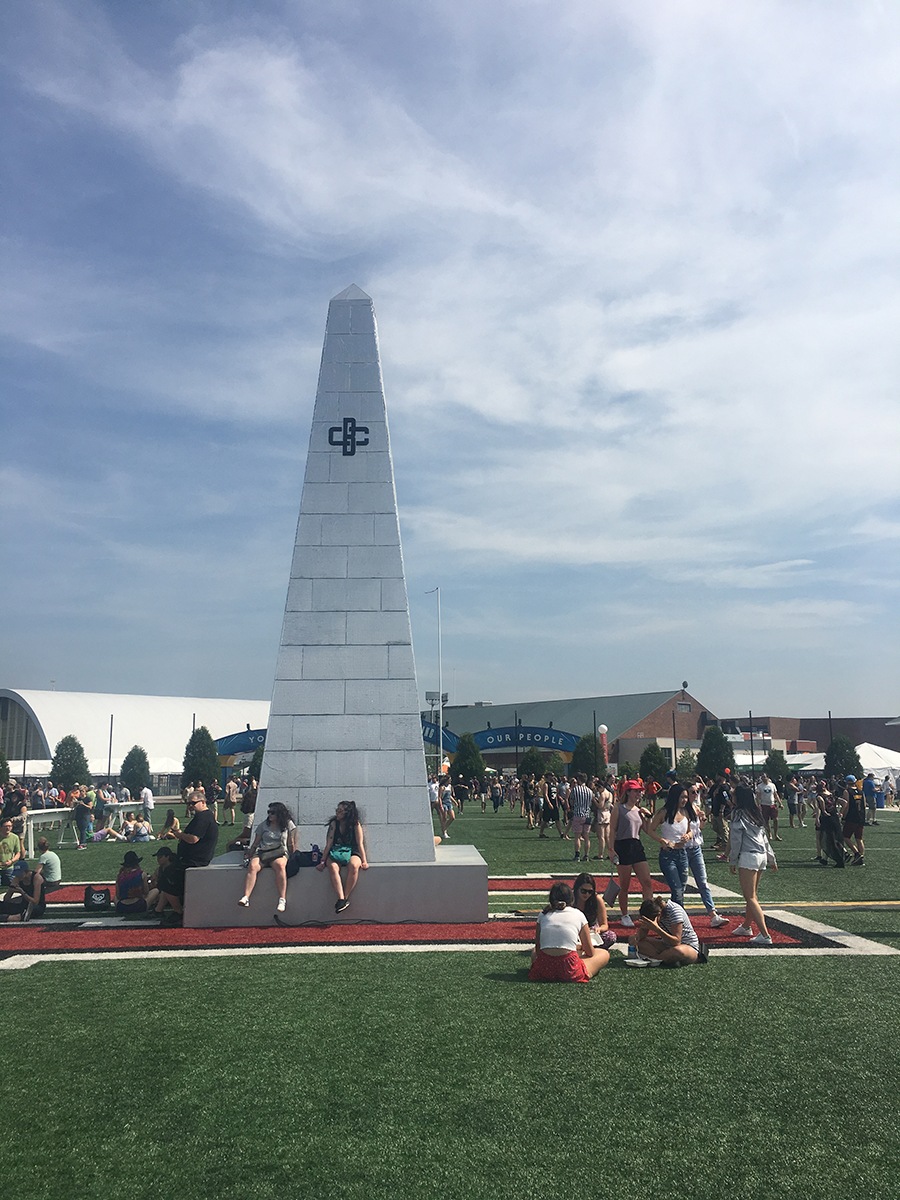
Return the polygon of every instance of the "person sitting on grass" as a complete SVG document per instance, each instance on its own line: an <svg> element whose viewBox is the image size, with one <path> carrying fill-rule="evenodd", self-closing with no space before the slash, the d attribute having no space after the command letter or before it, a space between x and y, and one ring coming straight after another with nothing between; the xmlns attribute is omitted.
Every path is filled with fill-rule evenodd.
<svg viewBox="0 0 900 1200"><path fill-rule="evenodd" d="M180 831L180 824L174 810L170 808L167 811L163 825L158 836L158 840L173 840L176 832Z"/></svg>
<svg viewBox="0 0 900 1200"><path fill-rule="evenodd" d="M163 921L175 925L181 924L183 915L184 882L185 868L177 858L173 849L166 845L156 852L158 867L151 884L155 884L155 892L152 888L148 897L154 905L156 913L160 915ZM172 911L168 915L165 911L167 907Z"/></svg>
<svg viewBox="0 0 900 1200"><path fill-rule="evenodd" d="M572 886L575 907L584 914L588 922L592 943L596 947L608 950L615 946L617 939L615 933L609 929L607 909L603 898L599 893L594 877L588 873L581 873L576 878Z"/></svg>
<svg viewBox="0 0 900 1200"><path fill-rule="evenodd" d="M593 945L588 921L584 913L574 906L574 893L568 884L560 882L553 885L549 891L548 905L539 916L535 934L535 943L528 978L534 982L589 982L609 961L608 951Z"/></svg>
<svg viewBox="0 0 900 1200"><path fill-rule="evenodd" d="M152 835L152 824L150 818L140 814L135 819L133 832L128 840L134 843L141 842L150 842Z"/></svg>
<svg viewBox="0 0 900 1200"><path fill-rule="evenodd" d="M286 869L288 858L296 849L296 827L285 805L280 802L271 802L268 808L267 819L257 827L248 854L244 893L238 902L243 907L248 908L260 868L269 867L273 870L278 891L277 912L285 912L287 883Z"/></svg>
<svg viewBox="0 0 900 1200"><path fill-rule="evenodd" d="M39 867L21 872L6 893L0 904L0 922L19 922L40 917L44 913L46 905L46 889L42 872Z"/></svg>
<svg viewBox="0 0 900 1200"><path fill-rule="evenodd" d="M134 851L128 851L125 855L116 879L116 913L123 916L145 912L147 908L147 900L148 888L144 872L140 867L141 859Z"/></svg>
<svg viewBox="0 0 900 1200"><path fill-rule="evenodd" d="M58 854L50 849L49 843L46 837L42 836L38 839L39 864L45 883L45 892L50 893L62 887L62 880L61 861Z"/></svg>
<svg viewBox="0 0 900 1200"><path fill-rule="evenodd" d="M331 881L338 898L335 905L335 913L343 912L350 904L349 898L357 883L359 871L368 869L363 829L355 801L346 801L338 804L335 814L328 824L326 842L322 859L315 868L319 871L328 870ZM346 884L341 879L340 868L347 865Z"/></svg>
<svg viewBox="0 0 900 1200"><path fill-rule="evenodd" d="M637 928L630 941L637 951L638 959L673 967L695 964L700 958L700 942L687 914L681 905L669 898L656 896L642 902L636 924Z"/></svg>

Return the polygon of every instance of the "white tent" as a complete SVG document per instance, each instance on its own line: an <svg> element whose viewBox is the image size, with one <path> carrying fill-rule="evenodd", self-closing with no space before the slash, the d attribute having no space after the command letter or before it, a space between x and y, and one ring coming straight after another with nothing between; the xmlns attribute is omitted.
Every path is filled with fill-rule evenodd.
<svg viewBox="0 0 900 1200"><path fill-rule="evenodd" d="M855 747L858 756L863 769L864 773L873 772L879 783L887 773L895 783L900 775L900 753L871 743L861 743Z"/></svg>

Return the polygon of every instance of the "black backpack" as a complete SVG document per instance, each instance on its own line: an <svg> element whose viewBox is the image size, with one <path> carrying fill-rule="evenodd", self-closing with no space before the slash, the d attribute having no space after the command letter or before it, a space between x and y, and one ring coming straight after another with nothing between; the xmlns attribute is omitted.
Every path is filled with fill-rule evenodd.
<svg viewBox="0 0 900 1200"><path fill-rule="evenodd" d="M108 911L112 906L110 889L93 885L87 885L84 890L84 900L83 904L85 911L90 912Z"/></svg>

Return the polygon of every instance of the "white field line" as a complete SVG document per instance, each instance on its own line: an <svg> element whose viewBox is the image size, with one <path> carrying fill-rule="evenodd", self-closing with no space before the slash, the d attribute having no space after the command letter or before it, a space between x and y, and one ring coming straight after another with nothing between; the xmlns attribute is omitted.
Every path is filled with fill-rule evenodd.
<svg viewBox="0 0 900 1200"><path fill-rule="evenodd" d="M0 970L19 970L43 963L66 962L128 961L133 960L242 956L335 954L442 952L524 951L528 947L521 943L498 943L427 944L304 946L241 947L227 947L203 949L191 948L164 950L108 952L67 952L46 955L34 954L17 955L0 962Z"/></svg>
<svg viewBox="0 0 900 1200"><path fill-rule="evenodd" d="M242 956L387 953L515 951L523 954L528 948L522 943L460 943L454 944L425 943L419 944L312 946L228 947L206 949L186 948L182 949L110 952L69 952L43 955L27 954L14 956L0 962L0 970L18 970L42 963L114 961ZM805 957L830 956L898 956L900 950L786 911L773 909L766 915L788 926L795 926L829 939L835 945L821 948L793 947L757 947L749 946L713 948L712 958L767 955Z"/></svg>

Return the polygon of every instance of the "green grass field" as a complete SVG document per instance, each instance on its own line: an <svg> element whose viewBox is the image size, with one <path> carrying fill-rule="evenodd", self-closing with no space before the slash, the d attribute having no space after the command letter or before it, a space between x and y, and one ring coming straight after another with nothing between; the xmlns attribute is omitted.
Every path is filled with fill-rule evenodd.
<svg viewBox="0 0 900 1200"><path fill-rule="evenodd" d="M4 1072L3 1105L10 1122L2 1176L37 1197L277 1197L555 1197L606 1191L685 1197L893 1197L900 1156L895 1098L900 1056L894 1025L899 959L755 956L713 959L708 967L672 972L609 969L586 987L539 987L525 982L525 954L491 953L356 954L48 964L0 974L9 1050L21 1048L21 1064ZM763 903L813 902L802 912L900 947L900 913L890 908L843 909L841 903L900 899L896 853L900 814L888 813L871 834L867 868L841 871L812 866L812 830L785 831L779 873L764 877ZM495 874L568 870L570 843L537 840L515 816L470 810L451 830L453 840L478 845ZM123 848L99 846L63 853L66 877L100 881L113 875ZM711 863L711 882L734 887L726 867ZM138 848L148 862L155 846Z"/></svg>

